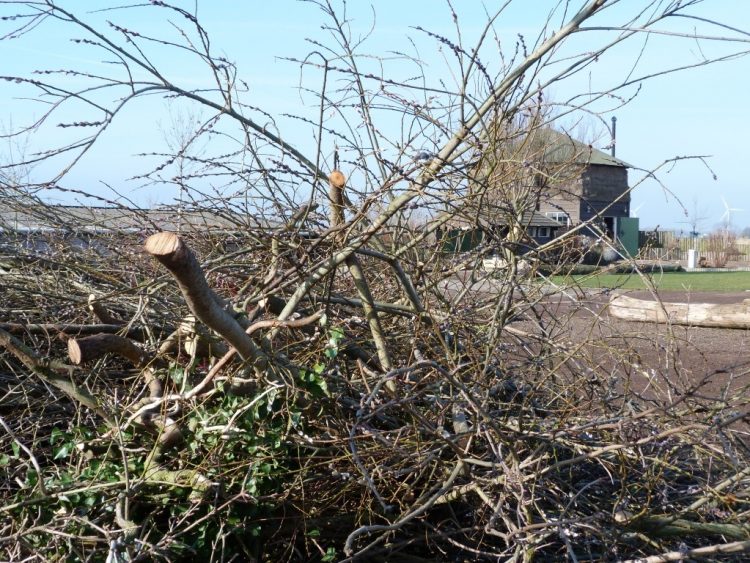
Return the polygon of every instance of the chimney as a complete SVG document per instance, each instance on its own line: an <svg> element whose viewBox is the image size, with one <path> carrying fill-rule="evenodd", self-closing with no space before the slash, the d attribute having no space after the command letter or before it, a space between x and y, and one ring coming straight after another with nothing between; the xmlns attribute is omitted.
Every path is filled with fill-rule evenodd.
<svg viewBox="0 0 750 563"><path fill-rule="evenodd" d="M615 158L616 150L616 125L617 119L614 115L611 119L612 126L611 127L611 143L610 147L611 151L611 156Z"/></svg>

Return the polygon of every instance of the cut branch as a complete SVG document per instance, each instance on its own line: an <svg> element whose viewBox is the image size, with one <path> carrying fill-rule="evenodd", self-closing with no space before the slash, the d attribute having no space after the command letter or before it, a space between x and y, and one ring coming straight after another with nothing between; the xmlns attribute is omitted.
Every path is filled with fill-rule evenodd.
<svg viewBox="0 0 750 563"><path fill-rule="evenodd" d="M173 274L189 308L196 317L227 340L238 352L243 359L252 362L259 371L266 368L265 354L250 338L235 319L221 306L218 298L209 287L202 270L193 253L176 234L169 232L161 232L150 236L143 247Z"/></svg>
<svg viewBox="0 0 750 563"><path fill-rule="evenodd" d="M362 303L362 307L369 326L383 371L390 371L392 364L388 350L388 346L378 315L370 288L361 265L355 254L346 257L345 263L353 280ZM346 200L345 190L346 178L340 171L334 170L329 176L330 189L329 193L330 203L330 215L331 228L340 231L344 225L344 204ZM344 241L343 232L339 232L335 240ZM394 385L389 381L389 387Z"/></svg>
<svg viewBox="0 0 750 563"><path fill-rule="evenodd" d="M627 514L618 513L615 519L624 525L627 529L640 532L650 537L657 538L695 536L723 536L736 540L747 540L750 536L750 526L746 524L733 524L717 522L699 522L683 519L677 519L667 516L650 515L628 519Z"/></svg>
<svg viewBox="0 0 750 563"><path fill-rule="evenodd" d="M124 324L114 317L101 302L97 301L96 296L91 294L88 299L88 305L90 310L99 322L104 324L113 325Z"/></svg>
<svg viewBox="0 0 750 563"><path fill-rule="evenodd" d="M142 339L147 334L144 329L137 327L125 328L120 324L91 324L65 323L0 323L0 329L13 334L37 334L60 333L78 334L115 333L124 332L126 336L133 338Z"/></svg>
<svg viewBox="0 0 750 563"><path fill-rule="evenodd" d="M712 558L717 555L722 554L731 554L742 553L750 551L750 540L713 545L682 551L676 551L635 559L622 561L625 563L657 563L678 562L698 558Z"/></svg>
<svg viewBox="0 0 750 563"><path fill-rule="evenodd" d="M113 353L128 360L137 367L144 368L149 362L148 354L128 339L117 335L102 333L78 339L72 338L68 341L68 354L72 364L79 365L94 361L109 353Z"/></svg>

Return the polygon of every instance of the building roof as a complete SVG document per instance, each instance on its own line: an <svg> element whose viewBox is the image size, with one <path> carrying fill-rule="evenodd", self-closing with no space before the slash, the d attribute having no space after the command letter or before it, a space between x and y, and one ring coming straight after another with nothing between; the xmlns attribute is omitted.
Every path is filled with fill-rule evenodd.
<svg viewBox="0 0 750 563"><path fill-rule="evenodd" d="M484 209L479 213L471 216L467 213L461 215L457 214L444 223L446 229L454 229L489 228L507 226L511 223L515 222L512 215L509 215L507 210L503 212L497 209L492 210ZM533 211L526 211L517 219L517 224L526 227L542 227L559 228L565 225L541 213Z"/></svg>
<svg viewBox="0 0 750 563"><path fill-rule="evenodd" d="M536 212L532 212L530 213L525 213L522 218L521 224L531 226L539 226L544 227L559 228L564 226L562 223L549 217L544 214Z"/></svg>
<svg viewBox="0 0 750 563"><path fill-rule="evenodd" d="M601 150L573 138L569 134L548 127L537 130L533 134L535 143L539 143L544 145L543 159L551 163L568 163L599 165L632 168L631 165Z"/></svg>
<svg viewBox="0 0 750 563"><path fill-rule="evenodd" d="M0 231L7 230L20 232L73 231L98 233L109 232L135 232L150 228L164 230L232 231L247 228L278 228L283 224L277 219L268 219L228 210L212 210L180 209L175 206L165 206L151 209L118 207L51 205L33 201L24 203L12 201L0 204Z"/></svg>

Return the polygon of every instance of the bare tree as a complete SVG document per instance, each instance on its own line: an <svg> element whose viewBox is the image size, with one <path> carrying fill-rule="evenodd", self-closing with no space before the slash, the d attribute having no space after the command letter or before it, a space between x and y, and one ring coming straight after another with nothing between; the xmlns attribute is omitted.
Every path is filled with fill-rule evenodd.
<svg viewBox="0 0 750 563"><path fill-rule="evenodd" d="M683 222L690 226L690 237L696 237L700 235L702 226L709 217L704 206L699 205L698 197L694 197L690 211L685 213L688 215L688 220Z"/></svg>

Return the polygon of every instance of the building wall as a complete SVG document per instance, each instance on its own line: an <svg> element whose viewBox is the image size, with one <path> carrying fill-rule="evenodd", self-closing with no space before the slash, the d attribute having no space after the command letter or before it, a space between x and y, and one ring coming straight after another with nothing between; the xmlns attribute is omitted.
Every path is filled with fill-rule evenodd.
<svg viewBox="0 0 750 563"><path fill-rule="evenodd" d="M586 221L597 215L604 217L629 217L629 203L618 202L614 203L610 200L595 200L583 199L580 203L580 210L579 214L581 222Z"/></svg>
<svg viewBox="0 0 750 563"><path fill-rule="evenodd" d="M580 198L575 196L557 192L559 193L548 198L543 197L540 201L539 209L539 213L549 216L550 213L556 213L563 212L567 214L572 224L580 222Z"/></svg>
<svg viewBox="0 0 750 563"><path fill-rule="evenodd" d="M563 211L568 214L573 225L590 219L597 214L609 217L629 217L630 205L630 197L628 189L627 169L619 166L589 165L582 170L579 178L564 188L557 188L548 192L547 196L540 199L539 211L547 216L551 213ZM625 194L618 202L612 203L623 194Z"/></svg>
<svg viewBox="0 0 750 563"><path fill-rule="evenodd" d="M583 171L581 178L582 198L589 201L612 202L624 193L626 194L621 201L623 203L629 203L630 197L628 190L627 168L617 166L589 165Z"/></svg>

